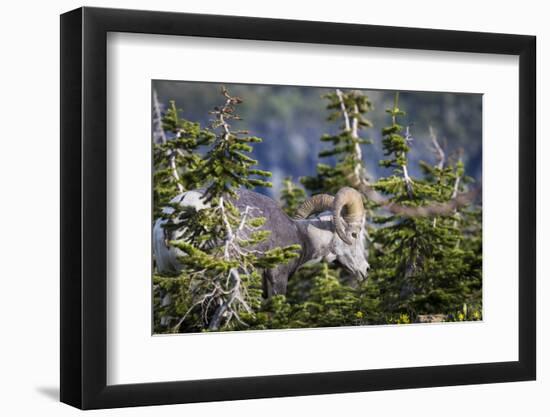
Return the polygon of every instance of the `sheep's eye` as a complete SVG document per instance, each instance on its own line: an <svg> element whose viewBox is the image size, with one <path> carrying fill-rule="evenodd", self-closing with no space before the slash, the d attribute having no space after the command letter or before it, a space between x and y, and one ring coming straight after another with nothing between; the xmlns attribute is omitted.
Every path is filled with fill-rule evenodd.
<svg viewBox="0 0 550 417"><path fill-rule="evenodd" d="M358 238L356 237L358 236L356 232L354 232L351 234L354 239Z"/></svg>

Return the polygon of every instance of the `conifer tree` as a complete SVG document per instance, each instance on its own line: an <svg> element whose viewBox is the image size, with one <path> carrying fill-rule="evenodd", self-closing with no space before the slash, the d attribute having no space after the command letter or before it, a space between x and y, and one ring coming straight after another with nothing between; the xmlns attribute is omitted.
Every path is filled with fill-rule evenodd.
<svg viewBox="0 0 550 417"><path fill-rule="evenodd" d="M439 294L448 303L446 309L443 313L447 315L452 314L452 310L461 310L466 312L461 314L467 316L474 320L481 318L481 209L472 203L467 206L458 208L449 216L437 216L432 219L432 228L442 227L447 229L447 236L451 236L454 243L454 249L446 248L444 256L454 256L455 262L442 262L434 268L433 275L439 274L444 277L444 282L437 282ZM438 158L437 165L431 165L421 161L421 167L424 172L425 181L433 186L438 192L433 199L439 202L443 202L456 199L459 193L466 191L469 185L475 180L465 174L465 168L462 158L463 151L459 149L457 158L446 159L445 153L439 144L434 130L430 127L430 133L432 144Z"/></svg>
<svg viewBox="0 0 550 417"><path fill-rule="evenodd" d="M304 323L308 327L327 327L353 325L356 318L356 299L353 290L349 287L341 284L338 277L339 271L332 269L325 263L321 263L317 268L310 290L306 293L304 302L297 308L293 318L296 321L303 323L301 327L304 327Z"/></svg>
<svg viewBox="0 0 550 417"><path fill-rule="evenodd" d="M329 102L327 109L331 111L327 120L332 122L342 120L343 124L339 132L334 135L325 134L320 140L331 144L331 148L319 152L319 158L332 158L336 160L334 165L323 163L317 164L317 176L302 178L302 184L314 195L322 192L334 194L342 187L365 181L367 178L362 157L362 145L373 143L369 140L361 137L361 132L373 125L365 116L372 108L372 104L368 97L359 91L350 91L345 93L338 89L334 93L330 93L324 96Z"/></svg>
<svg viewBox="0 0 550 417"><path fill-rule="evenodd" d="M403 183L407 192L407 197L412 198L412 179L409 177L407 165L408 164L407 155L410 150L409 145L411 139L408 126L404 137L402 134L403 130L403 126L398 123L398 117L406 114L399 108L398 103L399 93L397 92L394 98L394 104L392 108L385 111L391 115L391 125L382 129L383 138L382 143L385 156L389 158L380 161L380 165L389 168L393 168L396 174L401 174L403 178ZM398 179L396 183L402 183ZM397 180L394 176L393 180Z"/></svg>
<svg viewBox="0 0 550 417"><path fill-rule="evenodd" d="M202 179L195 174L201 159L198 149L212 142L214 138L213 134L207 130L201 128L199 123L190 122L180 116L181 110L177 108L175 102L171 100L169 106L165 113L161 114L160 106L155 92L154 97L153 121L154 127L153 133L154 137L153 152L154 174L153 178L154 190L154 217L156 218L162 215L162 210L172 198L186 190L198 188L201 184Z"/></svg>
<svg viewBox="0 0 550 417"><path fill-rule="evenodd" d="M374 219L380 226L373 233L374 248L371 252L372 276L380 288L383 310L389 314L387 319L391 321L404 315L414 320L419 314L446 313L449 308L454 308L462 305L470 278L464 251L460 248L461 232L456 223L456 214L451 216L417 217L405 217L397 214L391 215L381 214ZM464 167L458 163L456 167L446 166L442 157L434 167L426 163L421 164L425 174L424 179L414 179L409 176L407 168L411 139L408 129L399 124L398 118L406 114L398 107L398 94L396 94L393 107L387 110L391 118L391 125L382 129L383 137L382 142L386 157L380 164L393 170L393 175L378 180L374 185L376 190L389 196L390 201L405 207L427 206L435 202L446 202L456 197Z"/></svg>
<svg viewBox="0 0 550 417"><path fill-rule="evenodd" d="M212 330L247 327L246 319L253 319L261 304L261 270L274 267L297 256L298 245L275 248L263 253L254 250L254 246L268 237L270 231L260 229L266 220L258 215L257 208L248 206L241 212L235 203L238 196L236 190L241 187L271 186L265 179L271 173L254 168L257 162L246 154L252 151L251 143L260 143L261 139L251 136L244 130L232 130L231 122L240 120L235 107L243 101L233 96L223 87L224 104L214 109L212 127L216 134L214 144L193 173L207 182L203 200L209 206L198 211L193 208L180 208L171 215L186 224L186 231L182 238L170 243L185 253L179 260L183 268L183 275L188 279L192 297L191 305L175 327L176 331L182 330L186 320L191 318L190 313L194 313L195 322L186 324L192 328L196 327Z"/></svg>
<svg viewBox="0 0 550 417"><path fill-rule="evenodd" d="M317 321L326 326L337 325L329 318L321 319L322 312L342 320L342 325L375 323L379 316L377 312L377 289L372 281L358 285L355 278L346 271L336 266L322 263L314 266L303 268L293 277L294 287L299 286L299 290L289 294L289 299L302 326L318 327ZM363 137L363 132L373 126L365 115L374 108L368 97L359 91L344 92L338 89L334 92L324 96L329 102L326 109L331 112L327 120L332 122L341 121L340 131L334 135L325 134L320 141L330 143L331 147L319 153L319 159L331 159L334 164L318 163L316 176L301 178L302 183L312 194L323 193L334 194L345 185L355 187L359 184L369 184L363 160L363 146L373 142ZM317 314L306 314L313 306L313 301L308 299L312 294L321 295L315 289L319 290L321 283L327 286L327 290L319 301L320 305L316 305ZM365 199L364 204L369 210L372 205ZM306 294L306 298L299 297L299 293Z"/></svg>
<svg viewBox="0 0 550 417"><path fill-rule="evenodd" d="M242 103L242 99L238 97L232 97L224 87L222 93L225 99L224 105L216 108L211 112L215 117L212 123L212 129L218 130L217 139L205 158L204 163L198 172L203 178L207 178L210 182L206 189L206 194L205 202L210 202L228 196L236 197L235 190L242 186L251 189L258 186L263 187L271 187L271 183L264 179L272 176L270 172L254 168L258 162L246 154L252 152L252 144L263 142L260 138L252 136L245 130L230 130L231 126L229 122L233 120L242 120L235 112L235 106Z"/></svg>

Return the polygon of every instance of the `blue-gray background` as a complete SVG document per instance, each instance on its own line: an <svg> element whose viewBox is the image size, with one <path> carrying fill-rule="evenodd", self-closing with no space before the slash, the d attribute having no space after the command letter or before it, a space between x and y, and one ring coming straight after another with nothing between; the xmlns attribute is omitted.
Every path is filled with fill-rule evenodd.
<svg viewBox="0 0 550 417"><path fill-rule="evenodd" d="M206 126L211 122L209 111L223 103L223 97L220 93L221 86L225 85L232 95L237 95L245 101L236 110L243 117L243 122L235 122L233 127L249 130L251 134L263 138L263 143L255 145L253 157L259 161L259 168L273 172L273 188L262 191L277 198L283 177L290 176L297 182L301 176L314 175L318 160L317 153L328 145L319 140L324 133L336 133L342 122L328 122L327 100L321 97L334 89L310 87L255 85L154 80L152 86L157 93L161 106L165 108L170 100L175 100L178 108L183 110L182 117ZM409 156L409 170L412 175L420 175L418 160L434 163L436 159L430 142L429 125L433 126L438 138L448 157L456 158L459 149L463 149L463 159L466 165L466 174L475 178L481 184L482 166L482 96L478 94L400 91L399 106L408 113L399 121L403 126L409 125L413 139ZM374 109L366 116L375 126L362 132L362 137L372 139L374 143L363 147L363 157L370 178L374 179L391 173L377 164L383 157L381 142L381 128L389 124L389 118L385 110L392 106L395 91L360 89L374 103Z"/></svg>

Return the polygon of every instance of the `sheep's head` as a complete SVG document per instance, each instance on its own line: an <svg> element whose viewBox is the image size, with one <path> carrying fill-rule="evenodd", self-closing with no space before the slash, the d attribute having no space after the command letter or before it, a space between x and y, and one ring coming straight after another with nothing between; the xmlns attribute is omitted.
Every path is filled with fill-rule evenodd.
<svg viewBox="0 0 550 417"><path fill-rule="evenodd" d="M352 188L344 187L338 191L335 197L325 194L316 195L305 201L298 209L296 215L296 219L305 219L312 214L329 210L333 212L332 220L334 232L330 246L330 250L337 261L360 279L366 279L369 267L365 245L365 211L360 193Z"/></svg>

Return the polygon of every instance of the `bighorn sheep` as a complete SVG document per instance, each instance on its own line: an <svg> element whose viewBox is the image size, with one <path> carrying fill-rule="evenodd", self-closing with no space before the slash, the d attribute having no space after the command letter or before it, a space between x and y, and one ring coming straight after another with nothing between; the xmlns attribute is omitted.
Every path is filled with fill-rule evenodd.
<svg viewBox="0 0 550 417"><path fill-rule="evenodd" d="M265 217L266 221L262 228L272 232L266 240L258 244L257 249L261 251L294 244L300 245L302 249L299 257L273 269L264 271L263 275L264 295L268 297L275 294L285 294L289 277L302 265L323 260L330 262L336 261L360 279L366 278L369 267L365 245L365 234L364 230L365 214L361 195L354 189L345 186L334 196L323 194L315 195L304 202L298 209L294 219L290 218L273 199L258 193L243 189L238 191L238 197L232 202L241 210L248 206L258 208L258 216ZM153 247L157 268L161 273L176 272L180 269L177 258L183 254L175 248L168 246L164 228L165 219L156 219L153 230ZM193 206L198 210L205 207L201 190L184 192L171 202L185 206ZM177 231L172 233L168 240L177 239ZM309 219L314 214L319 215Z"/></svg>

